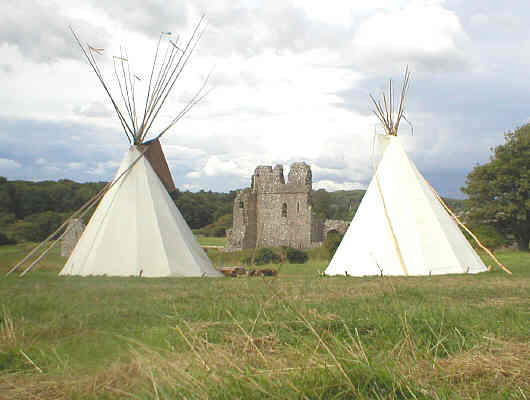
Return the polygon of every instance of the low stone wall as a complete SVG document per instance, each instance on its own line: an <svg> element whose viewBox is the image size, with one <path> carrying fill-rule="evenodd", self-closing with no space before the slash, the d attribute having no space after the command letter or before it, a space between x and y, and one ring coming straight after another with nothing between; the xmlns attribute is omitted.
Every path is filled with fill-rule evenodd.
<svg viewBox="0 0 530 400"><path fill-rule="evenodd" d="M66 229L66 233L61 240L61 256L69 257L82 234L86 226L78 219L72 219L68 225Z"/></svg>

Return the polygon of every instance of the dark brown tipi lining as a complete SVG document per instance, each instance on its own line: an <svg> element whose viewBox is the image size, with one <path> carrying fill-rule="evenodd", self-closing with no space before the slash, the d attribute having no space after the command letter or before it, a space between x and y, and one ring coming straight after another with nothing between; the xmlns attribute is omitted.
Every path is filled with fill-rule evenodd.
<svg viewBox="0 0 530 400"><path fill-rule="evenodd" d="M159 139L153 139L153 140L145 142L142 144L137 146L141 153L146 147L148 148L144 155L149 161L154 170L170 194L177 189L176 188L173 180L168 166L167 161L162 150Z"/></svg>

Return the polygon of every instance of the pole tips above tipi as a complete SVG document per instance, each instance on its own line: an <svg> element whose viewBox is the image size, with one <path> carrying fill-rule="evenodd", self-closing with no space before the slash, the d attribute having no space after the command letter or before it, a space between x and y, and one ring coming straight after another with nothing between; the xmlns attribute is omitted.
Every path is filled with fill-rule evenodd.
<svg viewBox="0 0 530 400"><path fill-rule="evenodd" d="M70 29L89 64L101 83L111 102L125 134L129 142L133 145L139 145L145 142L155 120L158 116L195 49L204 31L205 17L203 14L188 40L180 44L179 37L173 38L171 32L161 32L157 43L154 57L148 79L142 79L132 70L126 48L120 48L120 54L112 56L112 60L117 87L113 92L105 80L96 57L102 57L105 49L83 43L75 31L70 26ZM153 139L158 139L163 135L197 103L205 96L204 89L208 80L209 74L203 84L195 94L180 111L173 115L171 120L154 135ZM137 102L138 86L143 84L146 93L145 102Z"/></svg>
<svg viewBox="0 0 530 400"><path fill-rule="evenodd" d="M402 118L407 120L404 114L405 101L409 83L410 75L410 71L407 65L401 87L401 92L399 96L399 105L396 111L395 108L397 101L392 84L392 79L390 79L388 96L383 92L380 100L376 100L370 93L370 97L375 107L374 113L383 125L386 134L392 136L397 136L400 122Z"/></svg>

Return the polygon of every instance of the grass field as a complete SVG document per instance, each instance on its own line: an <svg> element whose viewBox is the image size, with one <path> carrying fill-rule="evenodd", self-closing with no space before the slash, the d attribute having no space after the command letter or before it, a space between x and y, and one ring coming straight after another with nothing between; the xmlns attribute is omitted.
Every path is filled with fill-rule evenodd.
<svg viewBox="0 0 530 400"><path fill-rule="evenodd" d="M259 399L530 399L530 253L500 252L498 257L513 269L512 277L499 270L476 275L399 278L320 277L318 273L326 267L324 262L277 266L281 274L276 278L174 278L154 279L91 277L58 277L57 272L64 261L56 252L45 259L38 270L23 278L12 276L0 279L0 399L172 399L176 398ZM23 255L24 246L0 246L0 272L2 276L12 263Z"/></svg>
<svg viewBox="0 0 530 400"><path fill-rule="evenodd" d="M210 237L198 236L197 238L200 244L200 245L207 246L225 246L226 241L226 237Z"/></svg>

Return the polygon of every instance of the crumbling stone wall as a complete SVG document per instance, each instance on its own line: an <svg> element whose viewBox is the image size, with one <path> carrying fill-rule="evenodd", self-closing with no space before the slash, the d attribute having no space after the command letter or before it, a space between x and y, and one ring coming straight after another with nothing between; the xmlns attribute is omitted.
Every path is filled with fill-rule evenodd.
<svg viewBox="0 0 530 400"><path fill-rule="evenodd" d="M348 222L340 220L325 220L323 224L322 232L323 234L323 240L325 240L330 232L335 232L339 233L343 235L347 231L349 224Z"/></svg>
<svg viewBox="0 0 530 400"><path fill-rule="evenodd" d="M256 242L257 230L256 226L257 222L257 213L256 209L257 205L256 194L249 191L249 189L238 193L234 199L233 210L233 228L227 231L227 243L226 250L232 250L243 249L256 247Z"/></svg>
<svg viewBox="0 0 530 400"><path fill-rule="evenodd" d="M324 220L318 219L314 217L313 218L311 228L311 242L314 243L321 243L325 240L324 233Z"/></svg>

